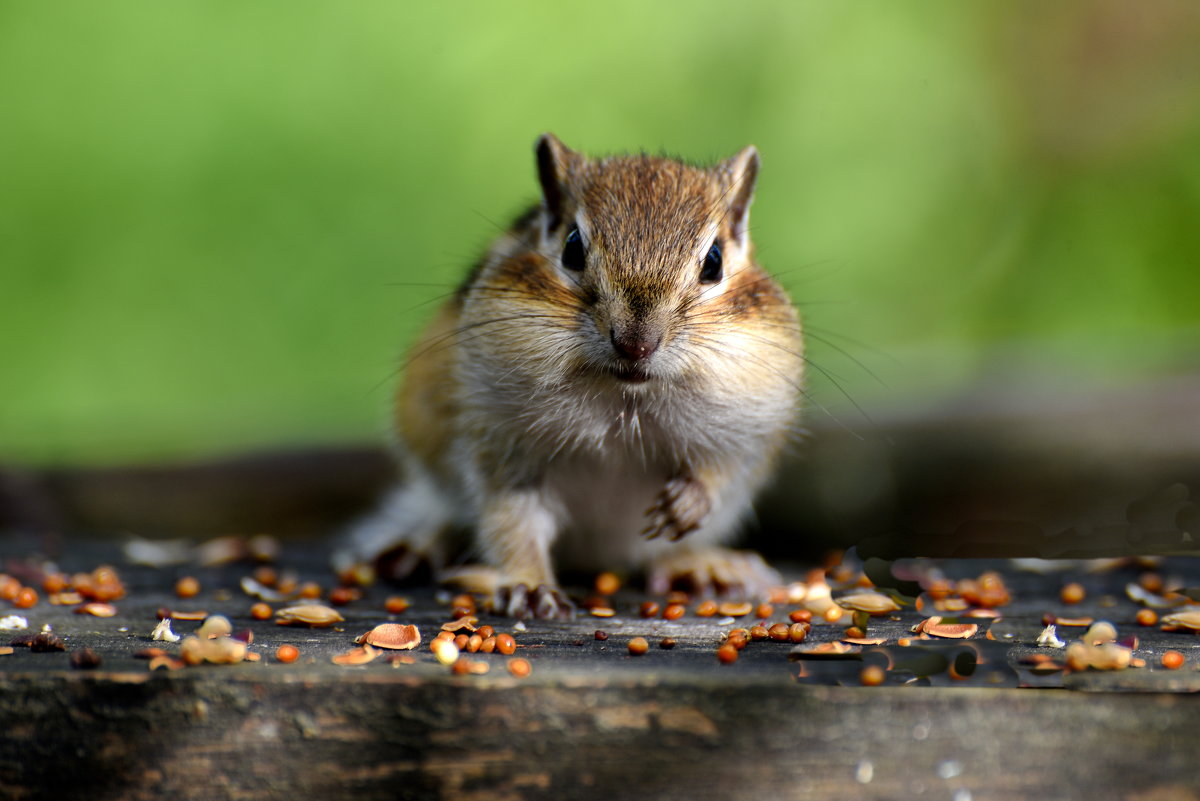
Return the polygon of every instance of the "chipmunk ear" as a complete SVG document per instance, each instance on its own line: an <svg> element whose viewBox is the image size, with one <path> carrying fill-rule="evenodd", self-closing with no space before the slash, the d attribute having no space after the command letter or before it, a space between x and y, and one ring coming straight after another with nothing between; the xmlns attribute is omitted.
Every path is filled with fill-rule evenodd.
<svg viewBox="0 0 1200 801"><path fill-rule="evenodd" d="M730 183L730 189L727 197L729 206L728 217L734 235L740 242L744 242L748 223L749 211L753 196L760 164L758 150L752 145L744 148L721 165Z"/></svg>
<svg viewBox="0 0 1200 801"><path fill-rule="evenodd" d="M549 213L548 231L552 231L563 221L565 194L563 186L570 163L578 155L568 148L551 133L544 133L537 141L535 149L539 179L542 189L544 206Z"/></svg>

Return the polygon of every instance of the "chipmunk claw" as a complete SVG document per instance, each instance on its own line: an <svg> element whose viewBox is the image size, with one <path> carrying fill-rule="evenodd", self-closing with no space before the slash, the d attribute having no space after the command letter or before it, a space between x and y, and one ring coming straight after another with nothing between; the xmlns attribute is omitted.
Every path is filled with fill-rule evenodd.
<svg viewBox="0 0 1200 801"><path fill-rule="evenodd" d="M493 597L493 610L500 614L515 618L557 619L570 620L574 615L574 605L560 589L546 584L540 584L531 589L527 584L519 583L499 587Z"/></svg>
<svg viewBox="0 0 1200 801"><path fill-rule="evenodd" d="M700 482L689 476L679 476L668 480L654 503L644 512L649 521L641 533L649 540L666 535L671 541L676 541L699 528L711 507L711 502L705 488Z"/></svg>

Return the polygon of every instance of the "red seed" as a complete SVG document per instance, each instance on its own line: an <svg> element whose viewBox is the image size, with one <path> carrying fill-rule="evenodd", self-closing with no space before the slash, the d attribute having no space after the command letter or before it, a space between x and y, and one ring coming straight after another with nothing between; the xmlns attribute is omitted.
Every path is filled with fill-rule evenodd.
<svg viewBox="0 0 1200 801"><path fill-rule="evenodd" d="M179 579L176 583L175 588L175 592L178 597L182 599L192 598L199 594L201 586L198 580L190 575Z"/></svg>
<svg viewBox="0 0 1200 801"><path fill-rule="evenodd" d="M768 638L769 634L769 631L767 627L761 624L756 624L750 628L749 632L751 641L760 641Z"/></svg>
<svg viewBox="0 0 1200 801"><path fill-rule="evenodd" d="M527 660L520 658L509 659L507 664L508 670L514 677L521 678L527 677L531 671L530 663Z"/></svg>
<svg viewBox="0 0 1200 801"><path fill-rule="evenodd" d="M1143 608L1138 611L1136 615L1136 621L1139 625L1147 627L1154 626L1158 620L1158 615L1153 609Z"/></svg>
<svg viewBox="0 0 1200 801"><path fill-rule="evenodd" d="M1164 668L1175 670L1183 666L1185 658L1181 652L1170 650L1163 653L1161 657L1161 663Z"/></svg>
<svg viewBox="0 0 1200 801"><path fill-rule="evenodd" d="M738 657L738 649L728 643L720 646L717 650L717 657L722 664L731 664L737 661Z"/></svg>
<svg viewBox="0 0 1200 801"><path fill-rule="evenodd" d="M883 684L886 678L885 672L883 668L877 665L868 665L863 668L860 674L860 681L863 686L878 686Z"/></svg>
<svg viewBox="0 0 1200 801"><path fill-rule="evenodd" d="M38 593L31 587L25 586L20 588L12 602L16 608L26 609L35 606L38 602Z"/></svg>
<svg viewBox="0 0 1200 801"><path fill-rule="evenodd" d="M516 644L514 639L510 634L504 633L496 635L496 650L505 655L510 655L514 653L516 648Z"/></svg>
<svg viewBox="0 0 1200 801"><path fill-rule="evenodd" d="M663 611L663 618L669 620L676 620L683 616L686 610L682 604L669 604Z"/></svg>
<svg viewBox="0 0 1200 801"><path fill-rule="evenodd" d="M285 663L290 663L296 661L300 654L299 650L294 646L289 644L285 644L278 647L276 651L275 657L278 662Z"/></svg>
<svg viewBox="0 0 1200 801"><path fill-rule="evenodd" d="M271 619L273 612L272 608L266 603L260 602L254 604L250 610L250 614L253 619L262 621Z"/></svg>
<svg viewBox="0 0 1200 801"><path fill-rule="evenodd" d="M1077 604L1084 600L1086 596L1086 590L1081 584L1073 582L1064 586L1060 593L1061 600L1066 604Z"/></svg>
<svg viewBox="0 0 1200 801"><path fill-rule="evenodd" d="M659 646L661 649L668 650L674 648L676 644L676 640L670 637L665 637L660 641Z"/></svg>
<svg viewBox="0 0 1200 801"><path fill-rule="evenodd" d="M712 617L717 613L718 605L714 600L705 600L698 605L695 611L695 615L702 617Z"/></svg>
<svg viewBox="0 0 1200 801"><path fill-rule="evenodd" d="M399 596L389 596L385 602L385 610L390 614L402 614L409 608L410 604L409 599Z"/></svg>
<svg viewBox="0 0 1200 801"><path fill-rule="evenodd" d="M652 618L658 616L660 609L659 604L653 601L647 601L642 603L639 609L639 613L642 618Z"/></svg>
<svg viewBox="0 0 1200 801"><path fill-rule="evenodd" d="M320 598L322 594L322 589L318 583L309 581L303 584L299 590L299 597L311 600Z"/></svg>
<svg viewBox="0 0 1200 801"><path fill-rule="evenodd" d="M773 640L783 642L790 640L790 633L788 624L782 623L776 623L771 626L768 631L768 637Z"/></svg>
<svg viewBox="0 0 1200 801"><path fill-rule="evenodd" d="M597 629L594 633L594 639L598 641L605 641L610 637L607 631Z"/></svg>
<svg viewBox="0 0 1200 801"><path fill-rule="evenodd" d="M595 590L599 595L608 596L615 594L620 588L621 584L620 578L612 572L603 572L596 576L594 583Z"/></svg>
<svg viewBox="0 0 1200 801"><path fill-rule="evenodd" d="M635 637L628 642L628 650L631 655L638 656L645 654L648 651L649 647L647 640L642 637Z"/></svg>

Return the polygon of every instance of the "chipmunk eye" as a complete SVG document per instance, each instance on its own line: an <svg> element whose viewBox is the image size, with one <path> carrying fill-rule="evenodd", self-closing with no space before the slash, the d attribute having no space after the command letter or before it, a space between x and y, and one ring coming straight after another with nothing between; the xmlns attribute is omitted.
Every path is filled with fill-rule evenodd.
<svg viewBox="0 0 1200 801"><path fill-rule="evenodd" d="M720 281L723 276L723 265L721 249L719 241L714 241L708 252L702 265L699 279L701 283L715 283Z"/></svg>
<svg viewBox="0 0 1200 801"><path fill-rule="evenodd" d="M572 226L566 237L561 259L562 264L565 268L577 271L584 271L586 264L586 255L581 234L577 226Z"/></svg>

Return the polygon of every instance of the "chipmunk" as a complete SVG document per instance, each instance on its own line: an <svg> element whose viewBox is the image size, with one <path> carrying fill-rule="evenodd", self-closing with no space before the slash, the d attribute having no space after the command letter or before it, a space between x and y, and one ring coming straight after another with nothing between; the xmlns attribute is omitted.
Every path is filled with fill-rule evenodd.
<svg viewBox="0 0 1200 801"><path fill-rule="evenodd" d="M717 547L733 539L794 427L804 363L799 316L782 287L755 262L747 222L760 162L753 146L708 169L649 154L590 159L546 133L535 144L542 199L496 241L413 348L395 408L404 480L375 516L355 527L350 552L361 559L392 553L392 575L409 572L420 558L445 566L454 530L471 530L474 554L489 568L497 609L512 616L565 617L574 608L556 581L555 566L584 570L646 569L651 592L663 592L682 579L697 591L749 595L779 580L757 554Z"/></svg>

